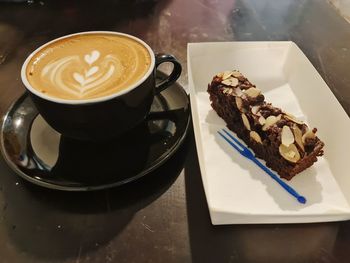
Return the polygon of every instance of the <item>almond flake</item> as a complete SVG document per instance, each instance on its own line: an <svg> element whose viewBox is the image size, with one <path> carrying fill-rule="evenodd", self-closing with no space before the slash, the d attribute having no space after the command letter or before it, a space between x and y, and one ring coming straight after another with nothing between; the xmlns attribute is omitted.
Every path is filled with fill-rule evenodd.
<svg viewBox="0 0 350 263"><path fill-rule="evenodd" d="M308 138L312 139L316 137L315 133L311 130L308 130L302 137L302 143L305 144L307 138L308 140Z"/></svg>
<svg viewBox="0 0 350 263"><path fill-rule="evenodd" d="M293 121L293 122L301 125L302 123L303 125L303 122L299 120L294 116L288 113L285 113L284 117L285 115L285 119L286 118L291 121Z"/></svg>
<svg viewBox="0 0 350 263"><path fill-rule="evenodd" d="M262 130L265 131L271 126L275 124L278 120L275 116L268 116L270 117L266 118L265 124L263 125Z"/></svg>
<svg viewBox="0 0 350 263"><path fill-rule="evenodd" d="M261 144L262 144L262 141L260 136L257 132L253 131L250 132L250 137L255 141Z"/></svg>
<svg viewBox="0 0 350 263"><path fill-rule="evenodd" d="M260 110L260 106L258 105L256 105L251 108L251 112L255 115L257 115L259 110Z"/></svg>
<svg viewBox="0 0 350 263"><path fill-rule="evenodd" d="M304 146L302 140L302 132L295 123L292 128L294 135L295 140L297 145L301 148L303 152L305 151Z"/></svg>
<svg viewBox="0 0 350 263"><path fill-rule="evenodd" d="M288 127L290 126L284 125L282 129L281 136L281 140L282 144L288 147L290 144L294 143L294 136L290 128Z"/></svg>
<svg viewBox="0 0 350 263"><path fill-rule="evenodd" d="M225 80L229 78L230 77L231 77L232 72L230 71L224 71L223 74L222 78L224 79L222 80Z"/></svg>
<svg viewBox="0 0 350 263"><path fill-rule="evenodd" d="M245 94L246 94L250 97L255 98L261 94L261 90L257 89L259 88L252 88L254 87L250 88L246 90L245 89Z"/></svg>
<svg viewBox="0 0 350 263"><path fill-rule="evenodd" d="M260 116L258 120L258 121L260 125L264 125L266 123L266 119L262 116Z"/></svg>
<svg viewBox="0 0 350 263"><path fill-rule="evenodd" d="M223 91L224 94L229 94L230 90L230 88L224 88Z"/></svg>
<svg viewBox="0 0 350 263"><path fill-rule="evenodd" d="M295 163L300 159L300 155L295 144L291 144L288 146L286 146L282 144L279 147L279 152L283 158L290 162Z"/></svg>
<svg viewBox="0 0 350 263"><path fill-rule="evenodd" d="M235 97L236 107L237 105L238 110L240 110L241 111L243 106L243 102L241 98L239 97Z"/></svg>
<svg viewBox="0 0 350 263"><path fill-rule="evenodd" d="M251 130L249 121L247 117L243 112L241 115L243 123L247 130Z"/></svg>
<svg viewBox="0 0 350 263"><path fill-rule="evenodd" d="M216 75L217 77L222 78L223 76L223 72L218 73Z"/></svg>
<svg viewBox="0 0 350 263"><path fill-rule="evenodd" d="M236 95L240 97L243 95L244 95L242 91L238 86L235 90Z"/></svg>
<svg viewBox="0 0 350 263"><path fill-rule="evenodd" d="M228 86L230 86L234 87L238 85L238 79L234 78L229 78L224 80L220 83L224 84Z"/></svg>
<svg viewBox="0 0 350 263"><path fill-rule="evenodd" d="M237 78L242 77L242 74L241 73L237 71L233 71L232 74L233 77Z"/></svg>

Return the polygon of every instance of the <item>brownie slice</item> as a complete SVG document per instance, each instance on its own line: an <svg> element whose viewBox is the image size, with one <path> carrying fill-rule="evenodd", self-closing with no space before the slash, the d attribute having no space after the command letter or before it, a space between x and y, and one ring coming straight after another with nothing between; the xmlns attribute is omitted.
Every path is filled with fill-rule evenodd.
<svg viewBox="0 0 350 263"><path fill-rule="evenodd" d="M316 161L318 156L322 156L324 144L316 135L317 128L310 129L306 124L271 104L266 102L264 96L258 88L254 85L238 71L227 71L216 75L208 86L208 92L210 96L211 105L218 115L225 120L228 128L237 134L254 152L257 157L265 160L267 166L274 170L282 177L289 180L294 176L312 165Z"/></svg>

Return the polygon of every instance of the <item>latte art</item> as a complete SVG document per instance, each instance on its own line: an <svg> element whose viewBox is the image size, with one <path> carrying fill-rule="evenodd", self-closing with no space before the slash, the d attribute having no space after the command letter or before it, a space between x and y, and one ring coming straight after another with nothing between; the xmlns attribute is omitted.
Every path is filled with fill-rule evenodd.
<svg viewBox="0 0 350 263"><path fill-rule="evenodd" d="M100 97L112 94L128 87L140 79L150 67L150 55L146 48L136 41L126 37L115 35L94 34L90 35L81 35L65 39L61 42L54 43L45 48L32 59L27 69L27 77L32 86L45 94L56 97L67 99L84 99Z"/></svg>
<svg viewBox="0 0 350 263"><path fill-rule="evenodd" d="M83 97L87 96L89 92L93 92L107 82L112 78L120 78L124 71L123 65L118 58L111 55L106 56L98 62L96 62L100 55L99 51L94 50L91 54L84 55L83 59L78 56L72 56L60 59L57 61L50 63L44 67L41 73L41 78L46 79L53 85L60 88L68 93L70 93L78 97ZM73 69L72 78L64 78L64 73Z"/></svg>

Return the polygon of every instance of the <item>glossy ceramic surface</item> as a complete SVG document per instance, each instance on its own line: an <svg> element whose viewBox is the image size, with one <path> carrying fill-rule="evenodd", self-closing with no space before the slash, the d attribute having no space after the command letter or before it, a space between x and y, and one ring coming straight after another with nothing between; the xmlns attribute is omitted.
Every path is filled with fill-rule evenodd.
<svg viewBox="0 0 350 263"><path fill-rule="evenodd" d="M175 84L161 94L156 96L152 105L151 113L145 121L129 132L115 139L102 142L92 142L75 140L61 135L48 125L38 112L29 96L25 93L14 103L5 116L1 130L1 149L8 164L23 178L33 183L50 188L71 191L85 191L102 189L121 185L135 180L145 175L166 161L176 150L182 142L186 134L190 118L187 95L180 85Z"/></svg>

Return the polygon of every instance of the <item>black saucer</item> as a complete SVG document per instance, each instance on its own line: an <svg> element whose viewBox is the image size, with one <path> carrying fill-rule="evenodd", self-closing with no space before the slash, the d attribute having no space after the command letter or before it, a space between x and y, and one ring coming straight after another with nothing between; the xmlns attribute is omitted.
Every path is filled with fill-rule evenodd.
<svg viewBox="0 0 350 263"><path fill-rule="evenodd" d="M181 86L175 84L155 97L150 115L144 122L133 130L115 140L99 143L79 141L64 137L51 128L38 113L30 98L24 93L10 108L4 117L1 129L1 149L3 157L11 168L23 178L35 184L49 188L71 191L85 191L102 189L122 185L142 177L162 164L174 153L184 140L190 120L189 98Z"/></svg>

